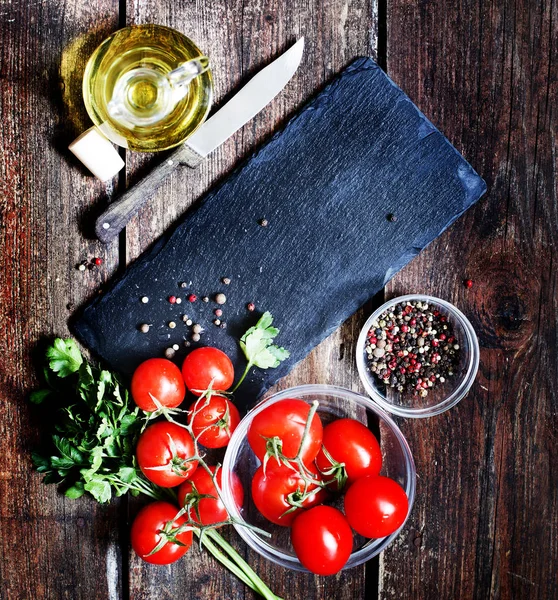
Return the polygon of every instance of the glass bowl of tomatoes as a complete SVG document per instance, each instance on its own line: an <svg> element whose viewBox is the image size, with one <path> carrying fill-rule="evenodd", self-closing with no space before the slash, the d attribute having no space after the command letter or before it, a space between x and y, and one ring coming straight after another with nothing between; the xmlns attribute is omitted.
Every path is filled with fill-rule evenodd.
<svg viewBox="0 0 558 600"><path fill-rule="evenodd" d="M367 392L374 401L390 413L404 417L421 418L437 415L455 406L469 391L477 374L480 354L477 336L469 320L457 307L447 301L427 295L405 295L388 301L371 314L363 326L356 345L356 357L359 376Z"/></svg>
<svg viewBox="0 0 558 600"><path fill-rule="evenodd" d="M411 510L415 496L416 472L411 451L403 435L391 417L367 397L342 388L326 385L302 385L273 394L248 412L234 431L225 454L222 470L222 488L223 500L238 533L253 550L275 563L291 569L329 575L361 564L375 556L391 543L403 526ZM239 507L233 499L233 490L239 478L244 488L244 501ZM341 540L336 550L345 556L332 556L327 547L330 534ZM375 518L384 501L390 503L393 509ZM339 521L341 531L326 532L317 540L321 528L334 528ZM377 500L375 507L363 501L372 497Z"/></svg>

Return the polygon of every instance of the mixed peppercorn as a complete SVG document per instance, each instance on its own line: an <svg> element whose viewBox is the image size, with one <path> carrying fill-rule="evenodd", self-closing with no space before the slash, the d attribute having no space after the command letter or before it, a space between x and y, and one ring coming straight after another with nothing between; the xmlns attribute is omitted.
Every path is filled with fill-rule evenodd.
<svg viewBox="0 0 558 600"><path fill-rule="evenodd" d="M427 303L413 301L399 303L385 311L374 321L368 333L365 348L368 367L373 376L388 387L403 393L426 397L431 389L443 383L454 375L458 369L460 358L460 347L451 323L444 314L435 309L431 309Z"/></svg>
<svg viewBox="0 0 558 600"><path fill-rule="evenodd" d="M92 270L96 267L101 266L104 262L102 258L98 257L95 257L89 261L86 259L81 261L76 267L81 272L88 270L86 269Z"/></svg>
<svg viewBox="0 0 558 600"><path fill-rule="evenodd" d="M222 318L224 314L223 307L227 302L227 296L222 292L216 292L212 298L208 296L201 296L202 302L209 303L212 299L218 307L213 310L215 317L212 321L213 325L221 329L227 329L227 324ZM181 319L187 327L191 327L190 341L184 338L184 346L189 347L191 342L198 343L201 339L204 329L200 323L194 323L187 314L182 314ZM164 353L165 357L171 359L180 348L177 343L165 349ZM173 294L166 297L170 305L177 305L182 303L182 299L179 295ZM153 324L145 323L140 323L137 328L141 333L145 334L149 333ZM185 295L185 299L191 303L195 303L199 297L194 293L190 292ZM182 281L177 285L183 290L188 288L192 284L186 281ZM177 328L177 323L172 320L165 323L170 330ZM228 277L222 277L221 282L225 285L230 285L232 280ZM145 304L149 303L149 297L144 296L139 298L141 303ZM247 304L247 310L251 311L255 310L255 304L251 302Z"/></svg>

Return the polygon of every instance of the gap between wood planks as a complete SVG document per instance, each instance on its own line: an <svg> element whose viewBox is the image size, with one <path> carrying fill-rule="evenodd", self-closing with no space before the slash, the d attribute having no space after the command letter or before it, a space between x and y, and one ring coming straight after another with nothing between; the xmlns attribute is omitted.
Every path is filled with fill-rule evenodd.
<svg viewBox="0 0 558 600"><path fill-rule="evenodd" d="M121 596L122 600L130 600L130 583L129 578L130 564L128 547L130 547L130 525L128 521L129 506L128 495L122 497L119 507L120 515L119 539L121 562ZM126 231L126 227L119 233L118 240L118 268L117 273L121 274L125 271L127 264ZM120 155L125 165L119 173L117 189L119 194L126 189L127 166L127 151L123 148L119 148ZM118 28L125 28L127 19L126 0L119 0L119 11Z"/></svg>
<svg viewBox="0 0 558 600"><path fill-rule="evenodd" d="M387 22L388 0L377 0L377 36L376 61L382 70L387 73ZM380 556L378 555L366 563L365 570L365 600L379 599L380 567ZM385 302L385 287L382 291L378 292L377 296L381 303Z"/></svg>

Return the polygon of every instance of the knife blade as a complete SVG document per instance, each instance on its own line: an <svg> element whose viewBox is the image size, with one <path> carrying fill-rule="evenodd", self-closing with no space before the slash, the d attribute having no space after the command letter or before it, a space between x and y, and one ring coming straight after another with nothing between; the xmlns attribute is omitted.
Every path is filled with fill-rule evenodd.
<svg viewBox="0 0 558 600"><path fill-rule="evenodd" d="M249 121L278 95L295 73L301 61L304 47L304 38L300 38L292 47L259 72L232 98L218 111L207 120L191 137L145 177L112 203L104 213L96 220L95 231L100 241L107 243L114 239L172 171L180 165L186 165L194 169L212 152Z"/></svg>

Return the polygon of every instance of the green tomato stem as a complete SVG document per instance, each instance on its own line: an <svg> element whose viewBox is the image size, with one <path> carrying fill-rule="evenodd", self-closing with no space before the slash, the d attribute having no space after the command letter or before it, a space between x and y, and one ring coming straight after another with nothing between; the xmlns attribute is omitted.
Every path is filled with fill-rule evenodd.
<svg viewBox="0 0 558 600"><path fill-rule="evenodd" d="M319 404L318 400L314 400L309 411L305 425L301 441L295 460L300 459L302 454L303 449L306 441L309 435L309 431L312 423L313 418L318 408Z"/></svg>

